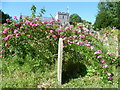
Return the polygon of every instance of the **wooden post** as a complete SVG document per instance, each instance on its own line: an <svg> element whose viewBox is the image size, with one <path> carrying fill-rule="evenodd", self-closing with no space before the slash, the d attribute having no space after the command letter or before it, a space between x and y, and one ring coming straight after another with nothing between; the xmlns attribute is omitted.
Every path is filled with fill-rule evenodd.
<svg viewBox="0 0 120 90"><path fill-rule="evenodd" d="M58 73L57 71L58 75L58 85L61 85L62 83L62 60L63 48L63 42L62 38L59 38L58 51Z"/></svg>

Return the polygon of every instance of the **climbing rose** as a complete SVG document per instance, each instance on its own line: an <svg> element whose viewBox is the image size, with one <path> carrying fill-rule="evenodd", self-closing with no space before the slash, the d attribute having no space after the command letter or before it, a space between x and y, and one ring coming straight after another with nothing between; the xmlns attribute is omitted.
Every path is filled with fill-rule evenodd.
<svg viewBox="0 0 120 90"><path fill-rule="evenodd" d="M108 68L108 65L102 65L102 68Z"/></svg>
<svg viewBox="0 0 120 90"><path fill-rule="evenodd" d="M4 53L5 51L6 50L1 50L0 53Z"/></svg>
<svg viewBox="0 0 120 90"><path fill-rule="evenodd" d="M105 63L105 61L104 60L100 60L101 63Z"/></svg>
<svg viewBox="0 0 120 90"><path fill-rule="evenodd" d="M19 24L18 23L14 23L15 26L19 26Z"/></svg>
<svg viewBox="0 0 120 90"><path fill-rule="evenodd" d="M67 37L65 37L64 36L63 41L67 40Z"/></svg>
<svg viewBox="0 0 120 90"><path fill-rule="evenodd" d="M105 73L108 75L106 76L110 76L108 77L112 76L112 73L107 73L109 72Z"/></svg>
<svg viewBox="0 0 120 90"><path fill-rule="evenodd" d="M77 26L82 29L82 26L81 25Z"/></svg>
<svg viewBox="0 0 120 90"><path fill-rule="evenodd" d="M78 40L77 45L82 45L84 43L80 41L79 42Z"/></svg>
<svg viewBox="0 0 120 90"><path fill-rule="evenodd" d="M9 46L8 45L7 41L5 44L5 47Z"/></svg>
<svg viewBox="0 0 120 90"><path fill-rule="evenodd" d="M85 46L90 47L90 44L84 44Z"/></svg>
<svg viewBox="0 0 120 90"><path fill-rule="evenodd" d="M56 38L56 35L52 35L53 38Z"/></svg>
<svg viewBox="0 0 120 90"><path fill-rule="evenodd" d="M111 77L109 77L109 80L113 80L113 78Z"/></svg>
<svg viewBox="0 0 120 90"><path fill-rule="evenodd" d="M50 38L50 36L46 36L46 38Z"/></svg>
<svg viewBox="0 0 120 90"><path fill-rule="evenodd" d="M77 36L75 35L72 37L77 38Z"/></svg>
<svg viewBox="0 0 120 90"><path fill-rule="evenodd" d="M98 56L96 57L98 58L102 58L102 56L100 55Z"/></svg>
<svg viewBox="0 0 120 90"><path fill-rule="evenodd" d="M86 37L83 35L81 35L80 38L84 39Z"/></svg>
<svg viewBox="0 0 120 90"><path fill-rule="evenodd" d="M94 49L94 46L89 47L92 49L90 50Z"/></svg>
<svg viewBox="0 0 120 90"><path fill-rule="evenodd" d="M28 37L32 37L30 35L26 35Z"/></svg>
<svg viewBox="0 0 120 90"><path fill-rule="evenodd" d="M51 30L50 29L50 33L53 33L55 31Z"/></svg>

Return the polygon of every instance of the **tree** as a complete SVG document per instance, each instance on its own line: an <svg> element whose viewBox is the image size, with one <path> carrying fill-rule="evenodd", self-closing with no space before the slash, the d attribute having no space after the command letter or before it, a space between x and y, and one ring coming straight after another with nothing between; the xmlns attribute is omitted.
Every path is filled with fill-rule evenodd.
<svg viewBox="0 0 120 90"><path fill-rule="evenodd" d="M70 22L69 20L70 24L74 24L79 22L83 22L82 21L81 17L77 14L72 14L70 17Z"/></svg>
<svg viewBox="0 0 120 90"><path fill-rule="evenodd" d="M32 16L33 17L35 17L36 10L36 6L34 5L33 4L31 8Z"/></svg>
<svg viewBox="0 0 120 90"><path fill-rule="evenodd" d="M119 18L120 13L119 15L120 7L120 2L99 2L98 5L98 9L99 9L98 13L96 17L96 20L94 24L95 27L101 29L99 28L104 28L109 26L114 27L115 25L116 28L120 28L120 24L118 23L120 23Z"/></svg>
<svg viewBox="0 0 120 90"><path fill-rule="evenodd" d="M32 5L31 10L32 14L32 18L33 17L37 16L35 15L36 13L36 9L37 9L35 5ZM41 8L38 16L41 17L42 17L42 16L46 11L44 8L42 10Z"/></svg>
<svg viewBox="0 0 120 90"><path fill-rule="evenodd" d="M42 16L46 11L44 8L42 9L40 9L39 16L42 17Z"/></svg>
<svg viewBox="0 0 120 90"><path fill-rule="evenodd" d="M0 21L1 22L3 23L1 24L6 23L6 19L10 18L8 19L12 18L7 14L5 14L1 9L0 12L0 18L1 16Z"/></svg>

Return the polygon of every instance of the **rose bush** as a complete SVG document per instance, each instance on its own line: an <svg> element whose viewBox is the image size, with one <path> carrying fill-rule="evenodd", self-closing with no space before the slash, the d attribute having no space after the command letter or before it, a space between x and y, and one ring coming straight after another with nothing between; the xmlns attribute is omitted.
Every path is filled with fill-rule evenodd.
<svg viewBox="0 0 120 90"><path fill-rule="evenodd" d="M63 71L65 66L64 65L68 63L70 61L72 61L72 63L78 62L83 63L88 67L90 66L94 67L95 73L94 71L94 75L98 75L102 77L103 77L104 80L113 80L113 76L112 67L117 65L118 61L118 57L113 54L108 54L108 52L103 45L102 41L100 40L98 35L93 33L89 33L89 29L93 26L86 23L79 23L75 26L71 25L66 27L60 25L60 24L59 20L53 20L49 22L44 21L43 23L40 18L36 17L37 18L31 18L27 17L23 19L22 17L16 18L18 17L14 17L14 21L13 19L5 20L9 23L11 24L7 24L7 23L3 25L3 30L1 31L2 37L2 47L1 54L0 58L11 58L11 59L16 56L25 60L26 56L27 58L28 56L32 58L31 63L32 61L33 68L38 67L44 63L53 64L55 63L57 59L58 47L58 41L60 37L62 38L64 43L63 48L64 46L63 65Z"/></svg>

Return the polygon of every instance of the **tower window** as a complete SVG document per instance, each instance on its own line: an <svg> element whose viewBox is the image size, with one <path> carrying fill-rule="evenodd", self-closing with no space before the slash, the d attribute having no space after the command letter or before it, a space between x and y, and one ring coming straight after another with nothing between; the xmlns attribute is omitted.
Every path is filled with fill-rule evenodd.
<svg viewBox="0 0 120 90"><path fill-rule="evenodd" d="M63 18L64 20L64 15Z"/></svg>

